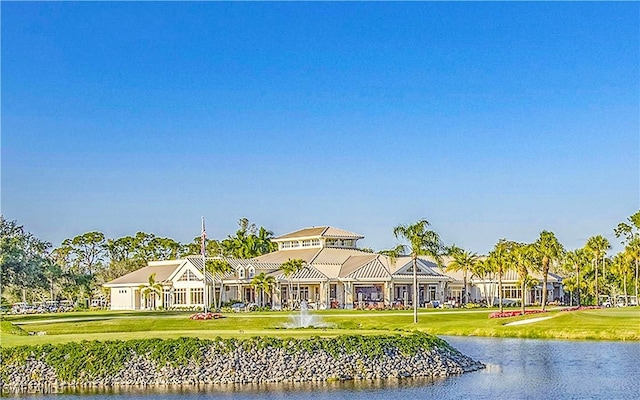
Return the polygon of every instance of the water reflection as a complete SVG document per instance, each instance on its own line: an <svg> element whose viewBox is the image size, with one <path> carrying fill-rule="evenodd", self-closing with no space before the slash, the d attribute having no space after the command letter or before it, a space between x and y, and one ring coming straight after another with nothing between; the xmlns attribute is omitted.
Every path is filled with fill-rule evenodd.
<svg viewBox="0 0 640 400"><path fill-rule="evenodd" d="M340 399L357 400L433 398L442 399L531 399L535 398L590 399L637 399L640 388L638 360L640 360L640 343L610 342L589 342L480 338L444 337L447 341L464 353L487 364L487 368L479 371L445 379L417 379L364 382L342 382L291 384L245 385L169 386L164 387L69 391L59 394L39 395L38 399L76 399L80 397L99 400L123 399L134 400L169 399L173 400L185 398L191 400L230 398L242 400L257 399L294 399L309 400Z"/></svg>

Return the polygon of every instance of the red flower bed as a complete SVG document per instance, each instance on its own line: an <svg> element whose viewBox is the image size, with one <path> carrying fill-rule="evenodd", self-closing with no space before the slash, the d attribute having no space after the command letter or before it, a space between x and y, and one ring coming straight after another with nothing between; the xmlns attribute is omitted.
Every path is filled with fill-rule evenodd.
<svg viewBox="0 0 640 400"><path fill-rule="evenodd" d="M502 318L513 317L522 315L521 309L520 311L508 311L500 313L501 312L495 312L490 314L488 318ZM525 310L525 315L535 314L549 312L546 310Z"/></svg>
<svg viewBox="0 0 640 400"><path fill-rule="evenodd" d="M576 311L594 309L600 309L603 307L601 306L577 306L575 307L571 307L562 309L562 311Z"/></svg>
<svg viewBox="0 0 640 400"><path fill-rule="evenodd" d="M203 320L218 319L223 318L223 315L219 313L213 313L209 312L205 313L201 312L191 315L189 318L193 320Z"/></svg>

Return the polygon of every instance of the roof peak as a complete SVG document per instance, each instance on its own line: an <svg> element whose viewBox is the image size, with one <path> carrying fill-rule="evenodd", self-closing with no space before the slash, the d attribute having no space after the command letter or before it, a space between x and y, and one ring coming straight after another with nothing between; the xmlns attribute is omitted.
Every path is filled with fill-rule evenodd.
<svg viewBox="0 0 640 400"><path fill-rule="evenodd" d="M359 234L334 227L332 226L324 225L322 226L315 226L299 229L299 230L282 235L273 239L275 241L298 238L329 238L352 239L361 239L365 237Z"/></svg>

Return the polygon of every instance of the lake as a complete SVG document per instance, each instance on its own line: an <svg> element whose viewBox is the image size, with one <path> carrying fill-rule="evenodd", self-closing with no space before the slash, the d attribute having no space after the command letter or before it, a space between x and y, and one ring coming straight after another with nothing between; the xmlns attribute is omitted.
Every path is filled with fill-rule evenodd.
<svg viewBox="0 0 640 400"><path fill-rule="evenodd" d="M175 400L185 398L191 400L223 398L244 400L255 399L294 399L311 400L334 399L403 399L426 398L449 399L531 399L535 398L552 399L638 399L640 395L640 343L575 341L453 337L443 337L451 344L465 354L488 365L487 369L445 379L427 380L395 380L376 382L350 382L225 386L178 387L157 389L125 389L94 392L82 391L72 393L26 396L31 398L64 400L77 399L142 399L146 400L157 399Z"/></svg>

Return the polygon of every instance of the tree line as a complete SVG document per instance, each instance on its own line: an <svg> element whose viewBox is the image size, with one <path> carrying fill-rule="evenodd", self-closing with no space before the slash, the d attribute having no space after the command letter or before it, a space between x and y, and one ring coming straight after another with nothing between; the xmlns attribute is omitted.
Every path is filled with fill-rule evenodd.
<svg viewBox="0 0 640 400"><path fill-rule="evenodd" d="M608 297L624 296L626 306L632 294L638 302L640 256L640 210L616 226L613 231L623 246L623 251L610 255L611 243L602 235L591 236L580 249L566 250L552 231L542 231L536 241L529 244L500 238L486 257L454 245L445 246L436 232L428 229L429 224L425 219L409 225L399 225L394 228L394 235L409 244L378 252L393 258L403 254L412 256L414 276L417 256L430 256L443 268L443 255L451 256L446 269L463 271L464 303L469 302L469 281L475 277L486 286L489 281L498 281L497 301L502 309L502 280L509 269L518 273L523 311L525 290L539 285L545 289L550 272L563 276L564 290L570 294L570 302L577 304L601 304ZM90 232L67 239L57 248L35 237L16 222L1 217L0 253L2 296L3 302L26 301L30 302L53 299L77 302L100 295L102 284L146 265L149 261L177 259L189 255L201 254L201 236L197 236L190 243L180 243L172 239L143 232L116 239L106 238L102 232ZM209 240L206 244L206 256L213 257L251 258L277 250L277 245L271 241L274 233L252 223L246 218L241 218L237 232L222 240ZM266 276L255 280L254 285L259 292L268 294L273 283L266 280ZM288 277L302 266L285 264L283 269ZM222 273L226 265L206 265L212 274ZM541 304L544 310L549 301L546 290L542 290ZM538 271L543 281L538 283L531 275ZM490 305L497 299L485 299Z"/></svg>
<svg viewBox="0 0 640 400"><path fill-rule="evenodd" d="M87 299L105 297L109 294L102 292L102 284L147 265L148 261L168 260L201 254L202 238L198 236L188 243L182 243L170 238L158 236L152 233L138 232L134 235L117 238L108 238L101 232L93 231L63 240L60 246L54 248L51 243L38 239L15 221L9 221L0 215L0 254L2 298L4 304L22 301L31 302L49 300L66 300L86 306ZM237 258L251 258L276 250L278 245L271 241L274 233L262 227L258 227L246 218L241 218L238 223L239 227L235 233L222 240L207 240L205 252L207 257L219 256Z"/></svg>

